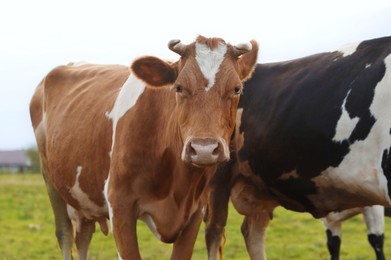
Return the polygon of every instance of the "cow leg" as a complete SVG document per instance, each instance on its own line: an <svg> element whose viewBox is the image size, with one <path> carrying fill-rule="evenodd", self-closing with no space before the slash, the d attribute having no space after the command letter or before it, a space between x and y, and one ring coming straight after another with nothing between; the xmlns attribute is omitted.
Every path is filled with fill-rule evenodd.
<svg viewBox="0 0 391 260"><path fill-rule="evenodd" d="M258 260L266 259L265 249L264 247L266 235L266 231L268 224L270 220L270 213L266 210L259 213L245 217L241 227L241 231L245 240L246 247L248 252L251 259L260 259Z"/></svg>
<svg viewBox="0 0 391 260"><path fill-rule="evenodd" d="M377 260L384 260L385 258L383 250L384 236L384 207L377 205L373 206L364 207L363 211L364 217L365 222L367 226L368 239L371 245L375 251Z"/></svg>
<svg viewBox="0 0 391 260"><path fill-rule="evenodd" d="M64 260L68 260L72 259L73 230L72 223L68 216L67 209L67 205L58 192L52 183L49 176L49 172L47 167L46 146L46 139L44 127L45 127L45 123L41 122L35 131L40 160L42 175L44 179L46 186L49 198L54 215L55 225L55 232L57 240L62 252L62 256Z"/></svg>
<svg viewBox="0 0 391 260"><path fill-rule="evenodd" d="M323 220L326 229L327 241L327 247L329 251L331 260L337 260L339 259L341 240L341 221L332 221L326 217Z"/></svg>
<svg viewBox="0 0 391 260"><path fill-rule="evenodd" d="M228 212L228 206L229 194L228 196L220 197L220 196L211 202L213 206L208 205L208 218L206 222L205 235L206 244L208 253L208 259L211 260L223 259L222 253L225 240L225 227L227 222Z"/></svg>
<svg viewBox="0 0 391 260"><path fill-rule="evenodd" d="M228 215L228 207L230 194L231 180L232 175L229 167L233 166L231 160L227 165L221 166L211 181L209 188L208 203L204 219L206 223L205 232L205 237L209 260L213 260L222 259L222 254L225 237L224 233Z"/></svg>
<svg viewBox="0 0 391 260"><path fill-rule="evenodd" d="M76 235L76 245L77 249L78 257L79 260L87 260L88 258L88 252L93 233L95 232L95 221L87 220L88 219L83 219L80 226L80 230L77 230Z"/></svg>
<svg viewBox="0 0 391 260"><path fill-rule="evenodd" d="M56 236L62 252L63 259L68 260L72 259L73 230L72 223L68 216L67 209L67 205L53 186L49 180L45 178L46 182L46 186L53 211L54 215L56 230Z"/></svg>
<svg viewBox="0 0 391 260"><path fill-rule="evenodd" d="M125 208L125 205L112 205L111 203L112 207L112 213L110 219L112 226L112 230L114 238L116 243L118 255L118 259L124 259L141 260L141 257L138 246L137 233L136 226L137 222L137 218L134 213L134 211Z"/></svg>
<svg viewBox="0 0 391 260"><path fill-rule="evenodd" d="M137 217L136 202L127 195L126 194L127 189L126 183L113 179L112 180L109 174L109 178L105 182L104 192L109 211L109 216L113 234L117 248L118 258L123 259L141 260L141 257L138 246L137 233ZM126 192L120 192L124 190Z"/></svg>
<svg viewBox="0 0 391 260"><path fill-rule="evenodd" d="M202 219L201 208L196 212L195 212L190 221L185 228L181 233L174 243L173 247L173 251L170 259L184 260L188 259L190 260L192 255L194 246L198 233Z"/></svg>

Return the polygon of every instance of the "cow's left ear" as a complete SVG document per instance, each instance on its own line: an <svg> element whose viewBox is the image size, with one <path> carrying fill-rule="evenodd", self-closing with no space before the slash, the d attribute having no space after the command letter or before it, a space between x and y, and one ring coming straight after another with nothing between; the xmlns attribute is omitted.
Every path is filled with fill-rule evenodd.
<svg viewBox="0 0 391 260"><path fill-rule="evenodd" d="M146 83L147 85L155 87L159 87L174 83L175 82L177 73L174 67L171 63L166 62L156 57L150 56L145 56L147 57L142 57L134 61L131 66L131 70L135 76Z"/></svg>
<svg viewBox="0 0 391 260"><path fill-rule="evenodd" d="M257 60L259 47L257 42L254 40L252 40L251 43L252 46L250 51L244 53L244 54L240 55L238 59L239 69L240 76L241 80L245 81L250 78L255 68ZM234 48L238 48L237 46Z"/></svg>

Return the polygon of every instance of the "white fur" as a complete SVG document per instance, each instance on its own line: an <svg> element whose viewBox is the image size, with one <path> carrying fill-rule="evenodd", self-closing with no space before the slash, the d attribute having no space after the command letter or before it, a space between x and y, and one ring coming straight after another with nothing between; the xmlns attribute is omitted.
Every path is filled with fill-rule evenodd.
<svg viewBox="0 0 391 260"><path fill-rule="evenodd" d="M380 235L384 234L384 207L379 205L373 205L375 206L364 207L363 209L364 219L366 223L367 227L367 233L369 234Z"/></svg>
<svg viewBox="0 0 391 260"><path fill-rule="evenodd" d="M341 142L349 138L351 134L356 126L359 120L357 117L353 118L350 117L345 107L347 98L349 97L350 91L349 91L343 103L341 108L342 112L341 116L337 124L335 136L333 137L333 141L337 142Z"/></svg>
<svg viewBox="0 0 391 260"><path fill-rule="evenodd" d="M111 157L115 142L116 127L118 122L125 114L129 110L133 107L136 102L138 98L143 92L145 88L144 84L139 80L132 74L131 74L128 79L124 84L121 89L116 100L111 112L110 113L106 112L106 117L112 120L113 125L112 140L112 145L110 153L110 157Z"/></svg>
<svg viewBox="0 0 391 260"><path fill-rule="evenodd" d="M361 42L356 42L358 43L351 43L341 46L337 51L342 53L344 55L341 57L346 57L353 54L357 49L357 48Z"/></svg>
<svg viewBox="0 0 391 260"><path fill-rule="evenodd" d="M104 185L104 189L103 193L105 198L108 210L109 215L110 225L111 230L113 230L113 224L112 220L113 214L113 210L111 206L110 202L108 198L108 189L110 177L110 173L108 177L106 180Z"/></svg>
<svg viewBox="0 0 391 260"><path fill-rule="evenodd" d="M208 46L204 44L196 43L196 60L199 66L201 71L206 79L208 80L208 84L205 89L206 93L214 86L216 74L218 73L220 66L224 59L224 56L227 51L227 47L226 44L222 43L219 44L218 47L213 50L211 50Z"/></svg>
<svg viewBox="0 0 391 260"><path fill-rule="evenodd" d="M107 210L106 206L105 204L102 208L97 205L92 201L90 199L86 193L81 189L79 182L79 178L81 174L82 170L82 166L78 166L76 170L76 179L74 184L69 190L70 193L75 200L77 200L81 208L80 210L85 217L90 219L95 217L99 217L106 214Z"/></svg>
<svg viewBox="0 0 391 260"><path fill-rule="evenodd" d="M373 101L370 107L370 110L376 121L366 139L357 141L350 145L350 150L338 167L329 167L320 178L327 178L333 181L336 188L348 189L352 192L362 193L363 192L369 196L374 197L386 203L391 203L388 193L387 180L384 176L380 158L382 158L383 152L391 147L391 137L389 132L391 128L391 118L390 114L391 108L391 55L385 58L386 67L386 71L382 80L377 84Z"/></svg>

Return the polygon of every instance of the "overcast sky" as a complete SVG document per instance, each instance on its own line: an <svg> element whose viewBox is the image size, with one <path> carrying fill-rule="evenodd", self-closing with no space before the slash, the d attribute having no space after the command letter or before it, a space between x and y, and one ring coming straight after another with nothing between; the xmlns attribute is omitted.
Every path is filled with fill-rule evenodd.
<svg viewBox="0 0 391 260"><path fill-rule="evenodd" d="M259 63L286 60L325 51L331 51L347 43L391 35L391 0L374 0L370 1L354 0L305 1L305 0L286 1L272 0L266 1L196 0L192 1L178 0L129 0L125 1L73 0L62 1L52 0L13 0L0 2L0 149L19 149L35 145L28 109L29 101L37 85L49 70L58 65L73 61L87 61L97 63L112 63L129 64L134 58L144 55L154 55L175 60L178 56L167 49L167 42L172 39L180 39L185 43L190 43L199 35L210 37L221 37L234 44L255 39L260 43Z"/></svg>

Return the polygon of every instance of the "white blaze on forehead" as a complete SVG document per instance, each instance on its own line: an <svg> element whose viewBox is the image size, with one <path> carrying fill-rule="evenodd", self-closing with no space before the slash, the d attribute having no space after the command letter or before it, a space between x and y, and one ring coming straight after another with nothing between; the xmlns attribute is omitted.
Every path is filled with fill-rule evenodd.
<svg viewBox="0 0 391 260"><path fill-rule="evenodd" d="M226 54L227 50L227 45L221 42L216 48L212 50L205 44L196 43L196 60L200 69L204 76L208 80L208 84L205 89L206 92L210 90L214 86L215 82L215 78L220 66L224 59L224 55Z"/></svg>
<svg viewBox="0 0 391 260"><path fill-rule="evenodd" d="M348 113L345 106L346 106L346 101L350 93L350 91L349 91L346 96L341 108L342 112L341 116L338 121L337 123L335 136L333 137L333 141L337 142L341 142L349 138L351 134L356 126L359 120L357 117L351 118Z"/></svg>
<svg viewBox="0 0 391 260"><path fill-rule="evenodd" d="M125 113L133 107L136 102L138 98L143 92L145 88L144 84L139 80L132 74L131 74L126 82L125 82L120 91L111 112L106 114L107 117L112 120L113 125L112 140L112 145L110 154L110 158L113 150L115 141L116 127L119 120L123 117Z"/></svg>
<svg viewBox="0 0 391 260"><path fill-rule="evenodd" d="M351 55L356 51L358 46L359 46L360 42L356 42L358 43L351 43L341 46L337 51L342 53L344 58L345 57Z"/></svg>
<svg viewBox="0 0 391 260"><path fill-rule="evenodd" d="M82 171L82 167L78 166L76 170L76 179L74 184L70 189L69 191L73 198L79 203L81 210L80 210L83 214L85 217L90 219L96 217L100 217L106 214L107 210L106 205L102 207L100 207L90 200L89 196L82 190L80 186L79 179L80 176Z"/></svg>

